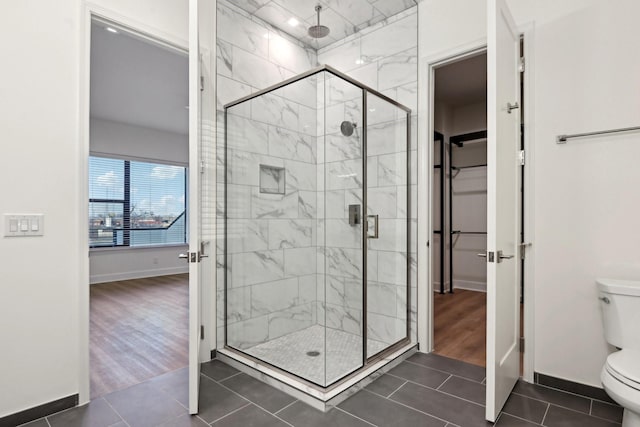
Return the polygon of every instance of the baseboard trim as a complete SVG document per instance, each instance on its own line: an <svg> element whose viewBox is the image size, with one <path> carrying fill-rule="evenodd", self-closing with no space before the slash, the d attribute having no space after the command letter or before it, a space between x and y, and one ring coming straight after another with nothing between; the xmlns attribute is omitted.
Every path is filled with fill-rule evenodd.
<svg viewBox="0 0 640 427"><path fill-rule="evenodd" d="M34 407L23 411L0 418L0 427L13 427L42 418L67 409L77 406L79 401L79 394L75 394L57 400Z"/></svg>
<svg viewBox="0 0 640 427"><path fill-rule="evenodd" d="M486 294L487 289L486 282L467 281L461 280L454 280L453 283L454 290L457 289L467 290L481 292L485 292Z"/></svg>
<svg viewBox="0 0 640 427"><path fill-rule="evenodd" d="M154 277L177 274L184 274L189 272L188 265L179 267L161 268L158 269L123 272L91 276L90 279L90 284L94 284L126 280L139 279L143 278Z"/></svg>
<svg viewBox="0 0 640 427"><path fill-rule="evenodd" d="M486 292L486 282L465 281L461 280L453 280L453 286L454 290L457 289L474 291L481 292ZM440 282L434 282L433 287L433 291L439 293L440 291ZM445 293L449 293L449 282L446 282L444 287Z"/></svg>
<svg viewBox="0 0 640 427"><path fill-rule="evenodd" d="M538 384L583 396L617 405L617 403L610 398L602 388L595 387L559 378L536 372L534 372L534 382Z"/></svg>

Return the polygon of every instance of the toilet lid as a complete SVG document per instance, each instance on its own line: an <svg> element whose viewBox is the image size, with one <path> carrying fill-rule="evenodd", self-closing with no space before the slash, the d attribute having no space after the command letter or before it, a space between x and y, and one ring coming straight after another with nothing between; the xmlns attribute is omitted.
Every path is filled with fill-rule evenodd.
<svg viewBox="0 0 640 427"><path fill-rule="evenodd" d="M640 391L640 350L635 350L623 349L608 356L607 361L607 370L620 381Z"/></svg>

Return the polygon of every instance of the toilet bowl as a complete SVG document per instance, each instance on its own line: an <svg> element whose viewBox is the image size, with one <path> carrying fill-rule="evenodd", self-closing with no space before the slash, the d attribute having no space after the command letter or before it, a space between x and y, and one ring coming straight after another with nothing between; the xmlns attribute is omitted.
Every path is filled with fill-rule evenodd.
<svg viewBox="0 0 640 427"><path fill-rule="evenodd" d="M625 350L623 349L612 354L608 357L601 374L601 379L604 389L610 397L624 408L623 427L640 427L640 351L636 350Z"/></svg>
<svg viewBox="0 0 640 427"><path fill-rule="evenodd" d="M606 279L597 279L598 297L601 306L605 338L608 343L620 349L608 356L601 372L601 379L604 389L610 397L624 408L623 421L622 427L640 427L640 282Z"/></svg>

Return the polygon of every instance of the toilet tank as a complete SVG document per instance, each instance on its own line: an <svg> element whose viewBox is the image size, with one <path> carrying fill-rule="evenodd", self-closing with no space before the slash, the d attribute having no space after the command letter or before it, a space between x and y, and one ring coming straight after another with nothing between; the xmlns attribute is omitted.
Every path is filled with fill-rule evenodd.
<svg viewBox="0 0 640 427"><path fill-rule="evenodd" d="M602 314L605 338L608 343L619 348L640 349L640 281L632 281L612 279L597 279L598 296Z"/></svg>

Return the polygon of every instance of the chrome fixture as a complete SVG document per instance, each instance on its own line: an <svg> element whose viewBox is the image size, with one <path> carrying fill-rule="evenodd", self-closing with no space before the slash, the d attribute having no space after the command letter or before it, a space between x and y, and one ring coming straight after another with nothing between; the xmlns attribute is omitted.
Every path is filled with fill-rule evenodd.
<svg viewBox="0 0 640 427"><path fill-rule="evenodd" d="M322 10L322 6L318 4L315 8L317 15L317 25L309 27L308 32L308 36L315 38L323 38L327 36L330 32L329 28L325 26L320 24L320 11Z"/></svg>

